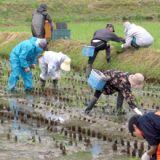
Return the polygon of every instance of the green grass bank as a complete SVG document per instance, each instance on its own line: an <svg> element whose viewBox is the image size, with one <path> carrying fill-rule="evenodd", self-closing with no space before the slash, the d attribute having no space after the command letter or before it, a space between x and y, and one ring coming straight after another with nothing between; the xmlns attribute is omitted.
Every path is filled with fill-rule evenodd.
<svg viewBox="0 0 160 160"><path fill-rule="evenodd" d="M107 0L77 0L79 1L71 0L68 1L64 0L33 0L35 1L29 0L0 0L0 24L8 26L9 25L18 25L14 23L17 22L20 24L29 24L31 20L32 11L41 3L45 3L48 5L48 9L50 14L56 22L57 21L65 21L69 22L74 21L83 21L81 22L88 21L95 21L120 20L124 18L128 18L132 20L159 20L160 18L159 9L160 11L160 1L156 0L113 0L115 1Z"/></svg>
<svg viewBox="0 0 160 160"><path fill-rule="evenodd" d="M118 69L131 72L140 72L144 73L148 81L160 82L160 41L159 34L160 22L159 24L160 16L159 12L160 8L160 1L146 0L133 0L117 0L113 1L107 0L80 0L76 1L72 0L67 1L63 0L51 0L53 1L47 0L44 1L40 0L31 1L33 0L0 0L0 55L7 58L12 48L21 41L31 36L31 28L30 26L32 13L38 6L41 2L48 4L48 10L54 22L60 22L64 21L68 23L68 28L71 29L71 40L62 40L51 43L50 50L61 51L71 56L72 60L73 68L79 71L84 71L87 63L87 57L83 57L81 52L83 44L89 44L92 37L93 33L96 29L103 28L107 22L111 22L115 25L116 33L120 36L124 36L123 31L122 19L127 18L133 22L136 22L144 27L154 36L155 40L154 44L150 48L146 49L142 49L134 51L132 50L128 50L123 53L119 54L117 52L115 43L111 43L112 48L111 52L112 60L111 64L107 64L105 60L105 52L100 52L93 67L100 69Z"/></svg>
<svg viewBox="0 0 160 160"><path fill-rule="evenodd" d="M98 55L96 60L94 64L94 68L103 69L117 69L130 72L142 72L145 76L147 81L156 82L160 82L160 45L159 30L160 24L157 22L143 22L136 22L143 26L154 36L155 40L154 44L149 48L144 49L134 50L129 49L122 53L117 53L117 47L118 43L111 42L111 56L112 60L110 64L107 64L105 58L105 52L101 51ZM85 44L89 44L92 37L94 31L99 28L105 26L106 22L98 22L92 23L94 22L68 23L69 29L71 29L71 40L60 40L51 42L50 46L50 50L61 51L69 55L72 59L72 64L74 69L78 71L84 71L87 64L88 58L82 55L82 46ZM30 28L29 24L25 26L10 27L6 29L7 32L4 32L5 30L4 28L1 28L0 37L0 55L7 58L13 47L21 41L31 36ZM121 36L123 36L123 27L122 23L118 22L113 24L115 24L116 33Z"/></svg>

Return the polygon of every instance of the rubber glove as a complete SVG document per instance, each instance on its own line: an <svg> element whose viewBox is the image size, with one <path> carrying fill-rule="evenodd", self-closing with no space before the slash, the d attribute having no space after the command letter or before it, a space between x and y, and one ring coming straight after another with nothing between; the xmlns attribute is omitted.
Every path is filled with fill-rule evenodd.
<svg viewBox="0 0 160 160"><path fill-rule="evenodd" d="M135 113L142 116L143 115L141 111L137 108L135 108L133 109Z"/></svg>
<svg viewBox="0 0 160 160"><path fill-rule="evenodd" d="M121 44L121 48L124 48L124 46L125 45Z"/></svg>
<svg viewBox="0 0 160 160"><path fill-rule="evenodd" d="M148 152L146 152L142 155L141 160L150 160L150 156L146 153Z"/></svg>

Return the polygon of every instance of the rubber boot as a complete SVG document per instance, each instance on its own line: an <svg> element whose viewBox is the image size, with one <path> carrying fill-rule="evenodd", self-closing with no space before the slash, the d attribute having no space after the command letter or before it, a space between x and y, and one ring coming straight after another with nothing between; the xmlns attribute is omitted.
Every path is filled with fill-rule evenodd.
<svg viewBox="0 0 160 160"><path fill-rule="evenodd" d="M89 113L92 109L96 103L97 102L97 98L95 97L93 97L89 103L87 108L85 109L85 113L88 114L89 114Z"/></svg>
<svg viewBox="0 0 160 160"><path fill-rule="evenodd" d="M117 102L117 107L116 105L117 109L117 113L120 115L122 112L122 107L124 98L122 94L119 92L118 91Z"/></svg>
<svg viewBox="0 0 160 160"><path fill-rule="evenodd" d="M88 78L92 69L92 64L88 64L86 70L86 77Z"/></svg>
<svg viewBox="0 0 160 160"><path fill-rule="evenodd" d="M111 59L110 54L110 45L107 45L106 50L106 59L107 63L110 63Z"/></svg>
<svg viewBox="0 0 160 160"><path fill-rule="evenodd" d="M41 88L44 88L45 86L46 81L41 78L40 79L40 84Z"/></svg>
<svg viewBox="0 0 160 160"><path fill-rule="evenodd" d="M58 88L58 80L53 80L53 88Z"/></svg>
<svg viewBox="0 0 160 160"><path fill-rule="evenodd" d="M108 64L109 63L111 62L111 58L107 58L106 60Z"/></svg>
<svg viewBox="0 0 160 160"><path fill-rule="evenodd" d="M33 90L33 88L29 89L25 89L25 94L31 94Z"/></svg>

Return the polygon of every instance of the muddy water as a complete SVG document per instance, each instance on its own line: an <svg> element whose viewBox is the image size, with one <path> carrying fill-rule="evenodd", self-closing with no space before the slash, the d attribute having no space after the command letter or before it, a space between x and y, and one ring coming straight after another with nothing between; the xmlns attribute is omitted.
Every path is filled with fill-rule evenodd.
<svg viewBox="0 0 160 160"><path fill-rule="evenodd" d="M100 160L106 159L106 155L109 159L124 159L124 158L129 159L126 153L126 146L122 147L118 144L120 149L117 151L113 151L112 148L113 142L105 141L101 139L94 138L90 138L90 144L88 144L84 141L85 137L83 135L83 139L82 143L77 137L70 145L70 140L69 136L64 136L64 133L61 133L61 129L65 127L65 124L61 124L55 128L55 132L48 132L46 126L37 127L37 123L35 121L27 120L27 124L22 123L18 118L18 110L24 110L24 106L26 111L40 113L50 119L57 117L61 117L68 121L72 121L76 122L77 118L76 117L71 120L69 114L62 110L56 110L58 113L55 115L50 113L46 106L46 113L44 111L45 109L42 109L31 107L32 102L31 99L32 96L28 96L30 97L30 102L26 105L20 103L25 101L25 99L15 98L8 98L8 103L10 108L14 113L14 119L9 121L6 120L1 126L1 131L3 131L0 136L1 146L1 156L4 159L26 159L30 160L35 159L60 159L60 157L63 159L68 159L68 157L75 159L81 159L82 155L77 153L84 153L86 159L102 159ZM124 117L117 118L112 114L107 116L109 119L115 121L115 122L104 120L106 119L99 119L99 117L93 118L98 122L96 123L90 124L90 128L97 128L100 124L107 123L103 125L104 129L109 127L108 133L110 135L113 131L116 134L108 137L113 137L113 140L119 136L116 135L123 136L118 133L117 128L119 124L117 121L120 121L124 126ZM60 142L66 145L67 151L66 155L64 156L59 148ZM78 117L78 113L83 109L76 110L72 110L72 114ZM86 124L82 124L82 127L88 126L88 124L82 120ZM90 116L85 117L90 119ZM17 137L17 140L14 138ZM122 152L120 151L125 150Z"/></svg>
<svg viewBox="0 0 160 160"><path fill-rule="evenodd" d="M8 160L12 159L17 160L28 159L26 160L39 159L45 159L45 157L53 157L53 148L55 151L55 147L54 147L52 138L46 132L45 133L43 128L39 129L30 126L24 125L23 124L15 120L10 122L5 121L3 125L2 123L0 126L1 129L0 138L1 147L0 145L0 155L1 159ZM58 150L57 153L58 155Z"/></svg>
<svg viewBox="0 0 160 160"><path fill-rule="evenodd" d="M30 160L48 159L61 160L83 160L81 159L90 160L118 160L139 159L139 155L138 150L143 142L145 151L148 147L145 141L140 141L130 136L127 129L127 120L133 113L128 107L127 103L124 103L122 112L119 115L115 108L117 95L108 96L102 95L92 112L88 115L84 115L84 109L92 96L94 92L87 84L83 73L76 73L72 72L68 73L63 73L61 79L58 84L58 88L53 88L51 80L48 80L44 91L41 90L39 84L39 71L34 71L35 90L30 94L25 94L23 91L23 85L21 79L17 85L17 93L8 93L6 89L8 75L8 70L4 67L3 74L0 78L0 110L4 112L11 112L15 115L12 119L7 118L3 115L0 116L1 123L0 126L0 159L11 160L23 160L21 159ZM160 89L158 85L148 85L141 91L134 91L139 106L143 112L159 110L160 104ZM50 123L45 123L40 120L41 117L47 119ZM33 117L29 119L28 115L32 113ZM24 113L23 119L19 114Z"/></svg>

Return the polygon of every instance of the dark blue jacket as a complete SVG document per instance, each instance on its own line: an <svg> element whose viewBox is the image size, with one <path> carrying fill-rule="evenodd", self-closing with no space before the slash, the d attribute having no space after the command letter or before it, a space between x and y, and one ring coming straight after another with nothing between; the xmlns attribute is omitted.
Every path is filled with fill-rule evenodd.
<svg viewBox="0 0 160 160"><path fill-rule="evenodd" d="M149 112L138 119L138 127L141 131L142 129L142 131L144 135L144 137L149 144L149 145L153 146L151 145L158 145L160 142L160 116L157 115L153 112Z"/></svg>

